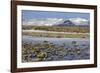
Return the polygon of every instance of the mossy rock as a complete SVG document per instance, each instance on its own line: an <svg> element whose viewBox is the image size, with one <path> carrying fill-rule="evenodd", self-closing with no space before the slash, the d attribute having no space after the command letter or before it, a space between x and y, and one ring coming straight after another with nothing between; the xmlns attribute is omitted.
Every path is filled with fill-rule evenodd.
<svg viewBox="0 0 100 73"><path fill-rule="evenodd" d="M40 58L45 58L47 54L44 52L39 52L41 53L37 54L37 57Z"/></svg>
<svg viewBox="0 0 100 73"><path fill-rule="evenodd" d="M75 50L75 52L78 56L79 55L81 54L81 50L79 48Z"/></svg>

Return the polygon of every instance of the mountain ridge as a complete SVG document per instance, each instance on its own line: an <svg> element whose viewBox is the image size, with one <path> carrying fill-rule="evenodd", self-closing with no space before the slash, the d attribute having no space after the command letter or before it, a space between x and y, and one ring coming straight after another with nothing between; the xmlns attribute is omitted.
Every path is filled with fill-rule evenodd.
<svg viewBox="0 0 100 73"><path fill-rule="evenodd" d="M28 21L27 22L23 21L23 25L29 25L42 26L89 26L89 21L85 19L81 18L72 18L68 19L56 18L43 18L41 19L32 19Z"/></svg>

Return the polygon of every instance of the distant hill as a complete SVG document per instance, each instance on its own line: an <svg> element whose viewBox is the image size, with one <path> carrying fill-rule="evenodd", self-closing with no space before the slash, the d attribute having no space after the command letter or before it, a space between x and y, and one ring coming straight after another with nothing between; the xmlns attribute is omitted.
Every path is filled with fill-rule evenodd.
<svg viewBox="0 0 100 73"><path fill-rule="evenodd" d="M68 19L63 21L62 23L58 23L54 25L55 27L55 25L58 26L76 26L85 27L89 27L89 21L85 19L79 18L71 18L73 19Z"/></svg>

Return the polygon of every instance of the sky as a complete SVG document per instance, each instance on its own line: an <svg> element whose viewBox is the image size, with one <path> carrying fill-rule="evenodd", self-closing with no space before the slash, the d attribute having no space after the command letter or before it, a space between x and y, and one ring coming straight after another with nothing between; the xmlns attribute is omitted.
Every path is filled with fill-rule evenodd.
<svg viewBox="0 0 100 73"><path fill-rule="evenodd" d="M28 10L22 10L22 19L23 21L27 21L31 19L35 19L44 18L59 18L57 19L61 18L65 19L74 18L83 18L87 20L90 20L90 14L88 13L82 13L76 12L78 13L74 12L62 12L48 11L42 11Z"/></svg>

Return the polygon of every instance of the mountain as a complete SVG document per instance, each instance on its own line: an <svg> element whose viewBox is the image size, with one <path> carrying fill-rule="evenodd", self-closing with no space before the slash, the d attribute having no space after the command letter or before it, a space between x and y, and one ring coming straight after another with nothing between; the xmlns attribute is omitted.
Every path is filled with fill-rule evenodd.
<svg viewBox="0 0 100 73"><path fill-rule="evenodd" d="M70 19L65 20L61 23L55 24L57 26L80 26L85 27L89 26L89 21L85 19L81 18L72 18Z"/></svg>
<svg viewBox="0 0 100 73"><path fill-rule="evenodd" d="M75 24L69 20L65 20L65 21L62 22L64 23L56 24L56 26L74 26Z"/></svg>
<svg viewBox="0 0 100 73"><path fill-rule="evenodd" d="M23 23L22 21L23 25L27 25L40 26L89 26L89 21L87 19L81 18L72 18L68 19L58 18L40 18L36 19L31 19L27 21L23 21Z"/></svg>

